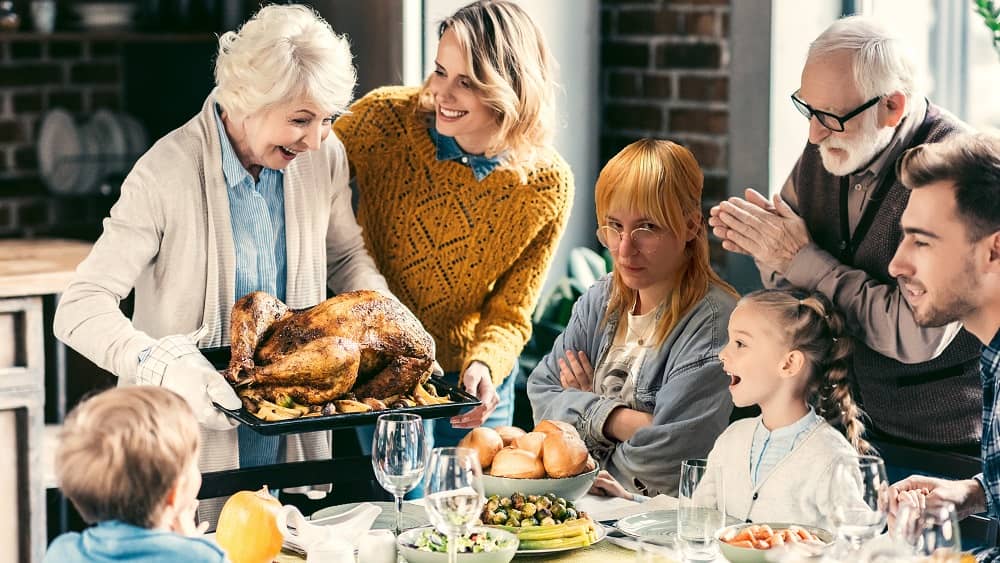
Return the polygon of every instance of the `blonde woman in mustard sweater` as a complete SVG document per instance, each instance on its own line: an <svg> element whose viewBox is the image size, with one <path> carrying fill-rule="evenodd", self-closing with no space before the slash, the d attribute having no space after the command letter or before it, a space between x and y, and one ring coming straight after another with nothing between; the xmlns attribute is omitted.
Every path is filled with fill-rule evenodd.
<svg viewBox="0 0 1000 563"><path fill-rule="evenodd" d="M555 63L536 24L514 2L484 0L464 6L441 23L434 70L420 88L390 87L378 89L360 99L333 126L345 146L359 192L358 216L367 246L394 294L412 310L436 339L438 360L452 381L458 380L482 401L482 406L435 425L436 445L455 444L470 427L511 424L516 361L531 332L530 318L571 208L573 181L570 168L550 144L555 128Z"/></svg>

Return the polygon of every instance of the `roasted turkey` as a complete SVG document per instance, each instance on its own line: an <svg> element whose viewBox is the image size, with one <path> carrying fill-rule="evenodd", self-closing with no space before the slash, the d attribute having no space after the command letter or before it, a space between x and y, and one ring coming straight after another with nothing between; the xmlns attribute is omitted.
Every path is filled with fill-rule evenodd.
<svg viewBox="0 0 1000 563"><path fill-rule="evenodd" d="M383 399L411 392L430 376L434 360L434 341L408 309L396 300L374 291L356 291L339 295L305 310L292 310L275 297L263 292L250 293L234 303L231 319L231 360L224 374L244 399L276 401L286 396L303 405L321 405L350 393L359 398Z"/></svg>

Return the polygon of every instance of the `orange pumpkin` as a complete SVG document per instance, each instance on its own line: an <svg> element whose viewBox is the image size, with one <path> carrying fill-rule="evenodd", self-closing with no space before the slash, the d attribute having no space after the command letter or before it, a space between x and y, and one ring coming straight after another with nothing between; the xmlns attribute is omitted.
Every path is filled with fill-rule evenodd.
<svg viewBox="0 0 1000 563"><path fill-rule="evenodd" d="M225 551L231 563L271 563L281 550L283 537L276 524L276 511L281 508L280 502L270 495L266 485L260 491L241 491L230 497L225 504L220 515L216 531L216 542Z"/></svg>

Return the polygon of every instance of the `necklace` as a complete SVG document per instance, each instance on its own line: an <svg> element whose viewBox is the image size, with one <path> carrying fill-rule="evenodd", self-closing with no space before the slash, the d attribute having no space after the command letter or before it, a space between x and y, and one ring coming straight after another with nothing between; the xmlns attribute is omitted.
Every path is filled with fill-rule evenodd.
<svg viewBox="0 0 1000 563"><path fill-rule="evenodd" d="M665 302L661 302L657 308L643 315L636 315L630 312L628 316L628 332L636 336L637 345L644 346L655 330L662 316L665 309ZM633 311L636 306L633 305Z"/></svg>

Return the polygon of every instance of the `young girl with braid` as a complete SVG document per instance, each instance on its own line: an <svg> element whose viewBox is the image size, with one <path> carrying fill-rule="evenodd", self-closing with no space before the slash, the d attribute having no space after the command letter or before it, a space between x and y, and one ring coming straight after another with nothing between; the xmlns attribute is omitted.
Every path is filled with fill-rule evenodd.
<svg viewBox="0 0 1000 563"><path fill-rule="evenodd" d="M729 516L748 522L789 522L832 529L826 515L830 503L826 502L833 461L840 456L869 452L870 446L862 437L861 412L850 396L847 378L852 345L844 330L844 319L822 294L768 289L743 296L729 319L729 341L718 356L731 380L729 387L735 406L759 405L762 415L732 423L716 441L708 457L709 470L694 494L711 504L711 496L721 499L725 492L723 507ZM605 494L616 494L614 483L605 483Z"/></svg>

